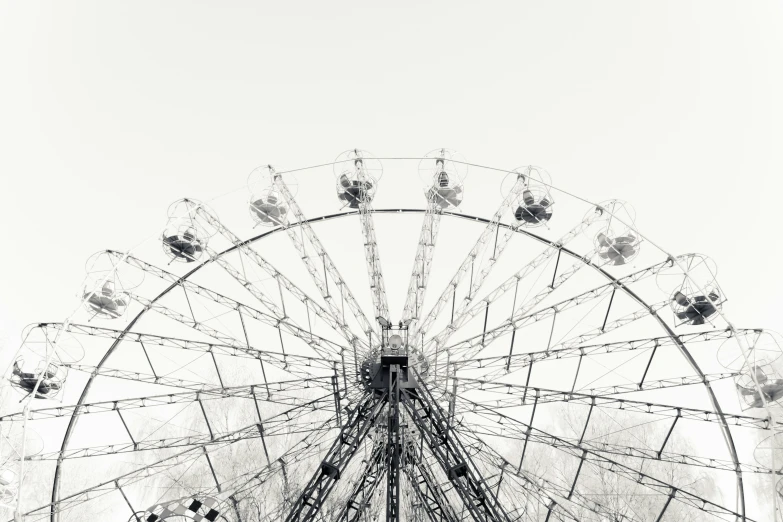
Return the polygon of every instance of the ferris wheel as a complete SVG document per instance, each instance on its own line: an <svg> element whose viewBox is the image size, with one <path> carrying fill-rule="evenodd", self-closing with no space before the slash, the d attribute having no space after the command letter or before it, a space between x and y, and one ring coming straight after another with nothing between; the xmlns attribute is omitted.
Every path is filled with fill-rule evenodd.
<svg viewBox="0 0 783 522"><path fill-rule="evenodd" d="M185 198L173 204L150 241L131 251L104 250L89 258L78 310L64 321L30 325L6 375L0 429L0 503L7 520L230 521L560 521L767 520L783 500L783 436L777 415L783 395L783 353L778 335L757 327L737 328L724 316L729 304L712 259L700 254L670 255L637 229L633 207L619 200L592 203L557 187L546 170L528 165L510 171L471 164L453 150L438 149L418 158L377 158L362 150L349 150L327 165L293 169L260 166L248 177L249 200L232 195L206 202Z"/></svg>

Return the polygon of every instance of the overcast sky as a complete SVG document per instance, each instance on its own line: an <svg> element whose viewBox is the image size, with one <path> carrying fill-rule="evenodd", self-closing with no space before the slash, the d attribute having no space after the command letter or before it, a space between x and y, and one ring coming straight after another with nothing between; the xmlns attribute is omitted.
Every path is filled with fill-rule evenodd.
<svg viewBox="0 0 783 522"><path fill-rule="evenodd" d="M441 145L456 149L471 161L506 168L532 163L548 167L556 184L595 201L618 197L634 203L642 231L673 253L702 252L714 257L728 298L726 313L740 326L783 329L780 218L783 64L783 5L779 2L634 2L626 1L482 3L481 7L461 2L308 2L0 2L0 179L0 235L4 246L0 274L0 335L15 348L21 327L33 321L62 319L72 307L87 256L104 247L129 248L158 230L169 202L186 195L206 199L243 187L248 171L267 162L293 167L331 161L342 150L359 146L380 156L419 155Z"/></svg>

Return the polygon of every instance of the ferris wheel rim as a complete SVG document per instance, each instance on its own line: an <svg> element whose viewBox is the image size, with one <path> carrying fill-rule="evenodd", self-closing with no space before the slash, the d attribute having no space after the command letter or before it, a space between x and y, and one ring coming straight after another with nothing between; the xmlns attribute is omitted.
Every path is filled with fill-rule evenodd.
<svg viewBox="0 0 783 522"><path fill-rule="evenodd" d="M727 420L710 384L704 377L704 373L685 345L672 330L647 303L626 286L621 284L616 287L621 289L655 318L659 325L672 340L691 366L702 379L702 384L707 392L716 414L721 418L721 428L727 448L733 462L737 468L737 498L742 516L745 516L745 495L739 459ZM278 226L249 238L218 253L216 257L221 257L235 251L242 246L251 245L260 240L289 228L317 222L330 221L345 217L359 216L360 210L332 213L289 224L285 227ZM499 227L521 234L550 247L554 247L595 270L609 282L616 284L618 278L613 276L584 256L522 227L517 227L504 223L498 223ZM78 412L86 400L93 382L97 374L92 374L83 389L64 435L61 450L66 449L79 417ZM101 368L108 358L122 342L133 326L145 315L149 308L145 307L127 324L122 333L107 349L96 368ZM200 263L159 293L151 302L154 303L179 286L202 268L213 262L216 258L209 258ZM51 521L56 522L56 505L62 478L62 464L66 459L57 461L53 480L51 500L52 504ZM387 209L373 209L368 212L381 215L424 214L428 210L420 208L389 208ZM470 222L489 223L490 219L454 211L442 210L441 214ZM599 204L589 203L597 208L601 208Z"/></svg>

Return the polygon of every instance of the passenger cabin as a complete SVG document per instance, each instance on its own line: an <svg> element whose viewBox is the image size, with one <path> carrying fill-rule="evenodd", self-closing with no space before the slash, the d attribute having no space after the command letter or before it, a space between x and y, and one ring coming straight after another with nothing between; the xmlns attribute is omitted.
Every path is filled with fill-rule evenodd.
<svg viewBox="0 0 783 522"><path fill-rule="evenodd" d="M128 297L124 294L116 292L113 282L107 280L99 290L85 292L83 296L85 300L85 308L94 314L111 319L121 317L124 313L128 304Z"/></svg>
<svg viewBox="0 0 783 522"><path fill-rule="evenodd" d="M165 252L171 257L173 261L190 262L194 262L202 255L205 245L197 236L196 230L192 227L185 227L180 233L169 235L164 234L162 239Z"/></svg>
<svg viewBox="0 0 783 522"><path fill-rule="evenodd" d="M35 398L42 399L50 399L54 397L62 390L66 376L66 369L55 362L49 362L47 365L45 360L41 360L33 371L26 371L24 368L24 360L20 358L13 363L11 380L11 384L28 395L35 391Z"/></svg>
<svg viewBox="0 0 783 522"><path fill-rule="evenodd" d="M262 225L269 226L275 226L284 224L288 209L279 198L277 194L270 192L261 196L250 204L251 214L256 222Z"/></svg>
<svg viewBox="0 0 783 522"><path fill-rule="evenodd" d="M371 203L374 193L374 184L370 179L362 180L358 179L358 176L353 179L346 172L340 175L337 188L339 200L350 208L355 209L359 208L360 204L365 203Z"/></svg>
<svg viewBox="0 0 783 522"><path fill-rule="evenodd" d="M639 251L639 241L637 237L629 233L622 234L616 237L611 237L601 231L596 237L598 256L609 264L617 266L625 264L637 255Z"/></svg>
<svg viewBox="0 0 783 522"><path fill-rule="evenodd" d="M672 298L673 307L677 318L683 321L683 323L693 325L703 325L707 319L715 314L718 310L720 296L717 290L711 291L707 297L703 295L687 295L678 290Z"/></svg>
<svg viewBox="0 0 783 522"><path fill-rule="evenodd" d="M771 379L759 365L753 366L753 375L747 375L743 384L738 383L737 388L743 400L749 408L762 408L766 404L775 403L783 398L783 379ZM758 383L758 388L755 384Z"/></svg>
<svg viewBox="0 0 783 522"><path fill-rule="evenodd" d="M553 201L545 192L541 194L535 194L529 189L525 189L522 194L522 199L518 203L514 212L514 216L517 222L524 226L536 226L541 225L549 221L553 215L552 208Z"/></svg>
<svg viewBox="0 0 783 522"><path fill-rule="evenodd" d="M435 183L430 188L427 193L428 200L436 205L440 209L456 208L461 204L463 197L463 190L462 186L452 181L452 179L446 171L442 171L436 175Z"/></svg>

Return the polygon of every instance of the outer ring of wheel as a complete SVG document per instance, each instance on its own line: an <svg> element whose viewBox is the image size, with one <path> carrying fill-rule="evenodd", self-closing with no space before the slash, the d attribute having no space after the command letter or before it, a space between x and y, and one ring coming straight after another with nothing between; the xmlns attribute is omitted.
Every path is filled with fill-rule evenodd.
<svg viewBox="0 0 783 522"><path fill-rule="evenodd" d="M687 348L665 321L643 300L628 287L618 284L617 288L624 292L652 315L666 333L672 340L697 374L702 379L713 408L721 421L721 430L736 470L737 482L737 497L740 514L745 521L745 504L743 480L736 449L730 429L716 396L704 374ZM577 253L519 227L515 228L507 224L499 223L500 227L513 230L546 245L559 248L563 252L591 267L611 282L617 284L617 279L603 269ZM65 451L78 418L79 411L88 394L95 375L91 375L84 387L63 438L61 451ZM58 499L62 470L62 460L58 460L55 471L52 488L50 522L57 522L57 513L55 509ZM147 312L147 307L136 315L107 350L97 367L99 370L135 324ZM155 303L200 269L213 261L207 260L195 267L176 282L170 285L150 302ZM359 210L326 215L306 220L307 223L312 223L359 215ZM424 214L426 209L380 209L370 211L375 214ZM448 211L442 211L445 215L482 223L490 223L489 219ZM249 245L284 229L280 226L244 241L240 245ZM234 251L239 247L235 245L218 254L219 257ZM298 223L289 225L295 227Z"/></svg>

